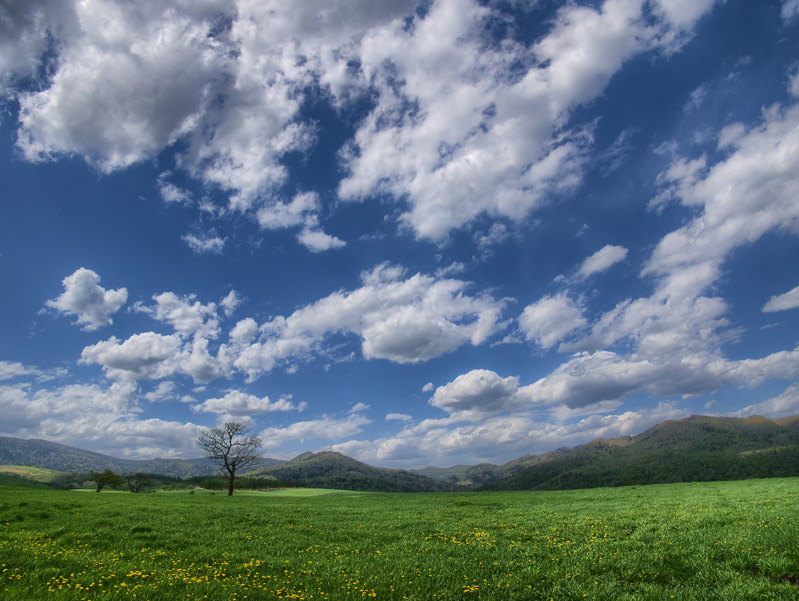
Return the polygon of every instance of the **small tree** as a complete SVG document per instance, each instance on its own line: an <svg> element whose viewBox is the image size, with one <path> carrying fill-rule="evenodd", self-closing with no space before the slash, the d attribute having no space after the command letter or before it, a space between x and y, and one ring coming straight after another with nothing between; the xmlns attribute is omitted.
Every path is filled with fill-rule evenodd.
<svg viewBox="0 0 799 601"><path fill-rule="evenodd" d="M105 486L110 486L115 489L122 485L123 481L122 477L109 469L105 469L104 472L91 472L89 480L95 482L97 487L95 492L99 493Z"/></svg>
<svg viewBox="0 0 799 601"><path fill-rule="evenodd" d="M128 474L126 478L130 491L134 493L139 493L144 488L151 485L151 481L148 475L140 472L133 474Z"/></svg>
<svg viewBox="0 0 799 601"><path fill-rule="evenodd" d="M234 422L226 422L223 426L202 430L195 442L203 451L204 456L212 460L224 473L228 481L228 496L233 496L234 480L236 472L253 465L259 461L262 451L262 442L258 437L251 435L249 430L242 424Z"/></svg>

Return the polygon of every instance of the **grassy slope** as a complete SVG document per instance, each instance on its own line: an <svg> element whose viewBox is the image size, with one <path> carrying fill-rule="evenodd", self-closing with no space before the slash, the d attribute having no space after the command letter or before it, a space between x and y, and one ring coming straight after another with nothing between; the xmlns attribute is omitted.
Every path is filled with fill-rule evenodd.
<svg viewBox="0 0 799 601"><path fill-rule="evenodd" d="M0 488L0 594L9 601L104 599L335 599L511 599L692 600L797 599L799 566L796 542L799 538L799 479L779 479L553 492L527 492L285 497L272 493L227 496L190 494L80 494L51 490Z"/></svg>
<svg viewBox="0 0 799 601"><path fill-rule="evenodd" d="M11 475L39 482L49 483L65 473L48 469L28 466L12 465L0 465L0 474Z"/></svg>

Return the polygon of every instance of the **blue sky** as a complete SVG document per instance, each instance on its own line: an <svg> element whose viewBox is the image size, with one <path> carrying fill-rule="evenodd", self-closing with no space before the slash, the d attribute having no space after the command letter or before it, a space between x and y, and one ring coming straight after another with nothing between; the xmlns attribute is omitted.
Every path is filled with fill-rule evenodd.
<svg viewBox="0 0 799 601"><path fill-rule="evenodd" d="M0 416L0 435L42 438L125 457L195 457L198 429L234 419L261 433L269 456L288 458L307 450L333 449L376 465L399 467L505 461L603 437L635 434L659 422L695 414L780 417L799 413L799 1L599 0L588 1L440 0L434 2L186 0L151 2L34 0L0 5L0 207Z"/></svg>

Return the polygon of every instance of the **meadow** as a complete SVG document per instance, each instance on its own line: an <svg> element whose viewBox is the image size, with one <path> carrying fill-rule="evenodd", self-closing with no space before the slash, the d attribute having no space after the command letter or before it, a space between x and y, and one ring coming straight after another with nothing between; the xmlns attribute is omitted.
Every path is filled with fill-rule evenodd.
<svg viewBox="0 0 799 601"><path fill-rule="evenodd" d="M340 494L317 490L236 493L233 497L205 492L97 493L0 486L0 598L7 600L146 600L373 599L688 600L799 599L799 478L630 487L554 492L425 493L413 494Z"/></svg>

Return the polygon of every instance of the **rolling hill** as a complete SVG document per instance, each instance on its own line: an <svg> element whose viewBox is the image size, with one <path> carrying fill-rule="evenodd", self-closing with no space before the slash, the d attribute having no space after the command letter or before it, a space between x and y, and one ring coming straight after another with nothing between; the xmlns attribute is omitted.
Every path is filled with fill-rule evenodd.
<svg viewBox="0 0 799 601"><path fill-rule="evenodd" d="M320 488L332 488L350 490L361 490L387 492L426 492L456 490L454 485L404 470L374 467L336 452L324 451L317 453L304 453L285 463L262 468L248 472L248 476L272 477L284 481L302 482L306 486Z"/></svg>
<svg viewBox="0 0 799 601"><path fill-rule="evenodd" d="M484 490L560 489L694 481L729 480L763 477L799 476L799 418L795 417L772 421L762 417L738 418L711 417L695 415L685 419L661 423L636 436L602 439L564 451L560 455L530 466L524 470L483 485Z"/></svg>
<svg viewBox="0 0 799 601"><path fill-rule="evenodd" d="M127 473L144 472L180 478L217 474L218 468L206 458L186 459L166 459L136 460L122 459L43 440L0 437L0 465L10 465L31 466L66 472L80 472L101 471L107 468L119 473ZM272 465L281 461L266 458L262 460L262 465Z"/></svg>
<svg viewBox="0 0 799 601"><path fill-rule="evenodd" d="M560 489L692 481L731 480L750 478L799 476L799 416L772 421L762 417L734 418L692 416L681 420L663 422L638 435L596 440L570 449L564 448L540 455L527 455L503 465L487 464L454 466L449 468L430 467L414 470L389 469L372 466L334 452L304 453L289 461L264 458L258 468L241 475L299 483L308 487L391 492L447 491L483 489L499 490ZM126 460L41 440L25 440L0 437L0 465L32 466L65 472L99 471L108 468L120 473L144 472L180 478L219 474L218 469L207 459L176 459Z"/></svg>

